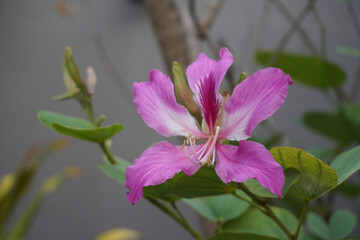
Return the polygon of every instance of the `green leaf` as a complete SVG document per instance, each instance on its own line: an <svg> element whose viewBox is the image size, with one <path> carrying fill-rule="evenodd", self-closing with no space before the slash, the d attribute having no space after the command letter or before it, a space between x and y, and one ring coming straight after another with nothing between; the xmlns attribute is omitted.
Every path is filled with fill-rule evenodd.
<svg viewBox="0 0 360 240"><path fill-rule="evenodd" d="M64 100L66 100L74 98L77 94L77 92L69 92L53 97L53 100L59 101Z"/></svg>
<svg viewBox="0 0 360 240"><path fill-rule="evenodd" d="M143 188L144 196L155 198L157 198L168 201L173 201L179 198L171 190L172 182L181 174L177 174L173 179L170 179L163 183L155 186L148 186ZM125 184L125 176L126 168L132 164L123 159L119 157L115 156L116 161L117 160L118 164L112 164L107 162L98 165L99 168L107 175L111 178L123 185Z"/></svg>
<svg viewBox="0 0 360 240"><path fill-rule="evenodd" d="M123 185L125 184L125 176L126 168L131 165L130 163L123 159L119 157L115 156L115 160L116 159L118 163L117 164L113 164L106 162L107 163L98 164L98 167L107 175L111 178L120 183Z"/></svg>
<svg viewBox="0 0 360 240"><path fill-rule="evenodd" d="M337 186L338 185L340 184L360 169L360 146L357 146L348 151L344 152L337 156L330 166L335 170L338 176Z"/></svg>
<svg viewBox="0 0 360 240"><path fill-rule="evenodd" d="M278 198L278 196L270 192L268 189L261 186L256 179L250 179L245 182L244 183L247 188L253 193L259 196L269 198ZM296 183L300 175L299 171L293 168L289 168L284 170L285 180L284 187L283 185L282 192L282 196L285 196L291 186Z"/></svg>
<svg viewBox="0 0 360 240"><path fill-rule="evenodd" d="M242 233L248 233L259 234L280 239L288 240L288 237L282 230L273 220L259 210L255 208L251 208L238 218L231 220L224 224L222 228L223 232ZM295 232L298 224L298 219L288 211L284 209L276 207L272 207L273 211L276 215L285 225L291 232ZM302 239L302 229L298 239Z"/></svg>
<svg viewBox="0 0 360 240"><path fill-rule="evenodd" d="M336 51L339 53L343 54L343 55L351 57L358 58L360 57L360 51L358 49L346 47L345 46L337 45L336 47Z"/></svg>
<svg viewBox="0 0 360 240"><path fill-rule="evenodd" d="M121 124L115 124L104 127L97 127L91 123L83 119L75 117L71 117L60 114L54 112L46 111L41 111L38 113L38 117L41 123L50 128L58 132L72 137L94 142L102 142L112 137L125 127Z"/></svg>
<svg viewBox="0 0 360 240"><path fill-rule="evenodd" d="M317 214L312 212L308 213L307 220L307 224L312 231L318 236L326 239L335 240L339 240L343 239L349 235L354 229L356 225L356 216L348 210L339 210L332 215L330 219L329 224L326 224L324 220Z"/></svg>
<svg viewBox="0 0 360 240"><path fill-rule="evenodd" d="M211 237L209 240L277 240L278 238L271 237L257 234L249 233L236 233L224 232L220 232Z"/></svg>
<svg viewBox="0 0 360 240"><path fill-rule="evenodd" d="M124 129L124 125L116 123L105 127L99 127L92 129L81 129L69 128L63 125L57 123L53 123L52 126L57 132L76 138L78 138L84 140L95 142L103 142L108 139L112 137L122 130Z"/></svg>
<svg viewBox="0 0 360 240"><path fill-rule="evenodd" d="M326 239L331 239L330 230L329 226L328 226L322 218L317 214L313 212L310 212L307 214L307 218L306 222L308 226L316 235Z"/></svg>
<svg viewBox="0 0 360 240"><path fill-rule="evenodd" d="M347 210L338 210L337 212L333 214L331 218L329 223L330 227L331 235L333 239L339 240L344 238L351 234L354 229L356 225L356 216L351 212Z"/></svg>
<svg viewBox="0 0 360 240"><path fill-rule="evenodd" d="M340 193L346 196L352 198L356 198L359 194L360 196L360 185L350 182L344 182L337 186L335 190Z"/></svg>
<svg viewBox="0 0 360 240"><path fill-rule="evenodd" d="M46 196L52 193L58 189L64 182L70 178L75 177L79 175L79 169L76 167L69 167L69 168L51 177L45 181L40 190L17 222L15 226L10 233L7 239L24 239L26 235L30 228L31 224L35 218L38 211L39 211L40 207L45 199Z"/></svg>
<svg viewBox="0 0 360 240"><path fill-rule="evenodd" d="M336 64L332 62L316 57L292 53L282 52L279 56L276 62L273 66L282 69L285 73L290 74L291 78L295 80L295 82L299 82L303 84L322 89L341 85L344 81L346 76L344 71ZM256 53L256 60L260 65L266 66L274 53L274 51L260 51Z"/></svg>
<svg viewBox="0 0 360 240"><path fill-rule="evenodd" d="M250 204L230 194L225 195L215 196L199 198L183 199L183 201L189 205L200 214L209 219L216 222L220 221L224 221L236 218L246 211L249 205ZM242 191L237 189L236 193L246 198L251 199Z"/></svg>
<svg viewBox="0 0 360 240"><path fill-rule="evenodd" d="M337 182L337 175L335 171L329 166L320 160L306 152L302 150L296 148L290 147L277 147L270 150L273 155L274 159L284 168L282 169L294 168L300 172L299 180L295 184L291 186L289 190L289 194L304 199L314 199L319 197L336 186Z"/></svg>
<svg viewBox="0 0 360 240"><path fill-rule="evenodd" d="M175 194L181 197L188 198L203 197L208 196L219 195L223 194L230 193L236 190L236 184L230 183L227 185L220 180L216 173L214 169L206 166L204 166L197 171L194 175L188 176L184 174L179 177L173 184L172 189Z"/></svg>
<svg viewBox="0 0 360 240"><path fill-rule="evenodd" d="M318 112L309 112L304 114L303 119L304 124L311 129L326 136L335 140L345 145L346 145L356 140L356 135L354 134L356 130L350 126L346 120L342 115L338 113Z"/></svg>

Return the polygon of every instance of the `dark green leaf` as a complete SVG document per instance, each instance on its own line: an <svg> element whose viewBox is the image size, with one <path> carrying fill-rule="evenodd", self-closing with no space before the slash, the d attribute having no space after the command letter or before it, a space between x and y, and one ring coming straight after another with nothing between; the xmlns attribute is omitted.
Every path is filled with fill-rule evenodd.
<svg viewBox="0 0 360 240"><path fill-rule="evenodd" d="M338 65L334 63L320 58L298 54L292 53L280 53L279 57L273 67L277 67L281 69L286 73L290 75L295 81L311 86L323 89L330 87L338 86L344 82L345 78L345 73ZM275 51L260 51L256 53L256 58L257 62L266 67Z"/></svg>
<svg viewBox="0 0 360 240"><path fill-rule="evenodd" d="M60 133L73 137L89 141L98 142L102 142L112 137L125 127L121 124L115 124L104 127L96 127L91 123L83 119L75 117L71 117L60 114L54 112L46 111L41 111L38 113L38 117L41 123L50 128Z"/></svg>
<svg viewBox="0 0 360 240"><path fill-rule="evenodd" d="M342 183L337 187L336 186L336 191L340 192L342 194L351 198L356 198L359 194L360 196L360 185L347 181Z"/></svg>
<svg viewBox="0 0 360 240"><path fill-rule="evenodd" d="M335 158L335 160L331 163L331 167L335 170L338 176L338 179L337 184L339 185L353 174L360 169L360 146L359 146L352 148L352 149L342 153Z"/></svg>
<svg viewBox="0 0 360 240"><path fill-rule="evenodd" d="M263 213L257 209L251 208L239 217L233 220L231 220L223 225L223 232L242 233L248 233L259 234L280 239L288 240L287 236L282 230L273 220ZM286 226L291 232L295 232L298 224L298 219L285 209L274 207L272 209L277 216ZM302 229L298 239L302 239Z"/></svg>
<svg viewBox="0 0 360 240"><path fill-rule="evenodd" d="M181 197L188 198L203 197L208 196L219 195L223 194L230 193L236 190L236 184L230 183L227 185L220 180L216 173L214 169L206 166L204 166L197 171L194 175L188 176L184 174L177 179L174 183L172 187L173 192L177 195Z"/></svg>
<svg viewBox="0 0 360 240"><path fill-rule="evenodd" d="M294 168L300 172L299 180L295 184L291 186L289 190L289 194L299 197L303 199L314 199L319 197L336 186L337 182L337 176L335 171L329 166L320 160L306 152L302 150L296 148L290 147L277 147L270 150L273 155L274 159L284 168L282 169Z"/></svg>
<svg viewBox="0 0 360 240"><path fill-rule="evenodd" d="M226 195L215 196L199 198L183 199L184 203L185 202L202 215L207 218L215 222L220 221L224 221L232 219L237 217L244 213L250 204L230 194ZM246 194L240 190L237 190L236 193L250 200Z"/></svg>
<svg viewBox="0 0 360 240"><path fill-rule="evenodd" d="M354 133L354 129L351 128L346 121L342 116L336 113L318 112L309 112L304 114L303 120L304 124L308 127L315 131L320 133L341 143L346 145L356 140Z"/></svg>
<svg viewBox="0 0 360 240"><path fill-rule="evenodd" d="M257 234L249 233L240 233L220 232L211 237L209 240L277 240L278 238L271 237Z"/></svg>

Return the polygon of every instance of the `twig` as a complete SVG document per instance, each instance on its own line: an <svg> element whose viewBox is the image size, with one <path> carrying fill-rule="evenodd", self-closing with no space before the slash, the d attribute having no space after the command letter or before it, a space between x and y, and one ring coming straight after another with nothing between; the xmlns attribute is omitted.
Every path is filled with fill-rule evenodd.
<svg viewBox="0 0 360 240"><path fill-rule="evenodd" d="M299 35L302 39L305 45L308 47L310 51L313 55L317 55L318 53L318 51L315 45L312 41L309 36L306 32L302 27L300 23L301 22L296 21L294 17L293 17L291 13L286 7L281 0L270 0L271 4L272 2L284 16L288 21L293 22L295 30L299 33Z"/></svg>
<svg viewBox="0 0 360 240"><path fill-rule="evenodd" d="M262 206L264 209L265 210L260 212L262 212L272 219L283 231L288 237L290 239L294 239L294 235L291 232L284 224L276 215L272 210L270 206L268 205L266 201L263 200L251 192L244 184L240 183L238 184L238 188L240 188L242 190L258 204Z"/></svg>
<svg viewBox="0 0 360 240"><path fill-rule="evenodd" d="M161 203L157 200L149 197L145 197L148 201L156 206L165 213L171 217L182 226L196 239L201 240L205 240L205 238L198 233L192 228L191 227L184 218L175 213L169 208L165 205Z"/></svg>
<svg viewBox="0 0 360 240"><path fill-rule="evenodd" d="M202 24L201 25L206 29L212 28L211 27L212 25L219 12L224 1L222 0L215 0L210 4L208 5L206 13L205 13L202 22L201 20Z"/></svg>
<svg viewBox="0 0 360 240"><path fill-rule="evenodd" d="M326 49L327 45L326 36L326 29L320 14L319 13L316 8L317 7L312 7L312 12L314 16L319 29L320 35L320 48L321 56L325 61L327 58ZM346 94L340 86L335 86L334 89L336 95L340 103L341 102L342 102L347 99L347 98ZM327 67L326 66L325 71L325 72L329 80L330 81L334 81L334 79L333 75L329 72L329 68Z"/></svg>
<svg viewBox="0 0 360 240"><path fill-rule="evenodd" d="M214 55L217 55L220 49L218 45L213 39L208 32L201 24L196 14L195 4L195 0L189 0L189 10L191 18L192 19L199 36L200 39L205 39L210 47ZM233 79L232 71L228 71L226 75L230 89L233 89L235 86Z"/></svg>
<svg viewBox="0 0 360 240"><path fill-rule="evenodd" d="M295 240L297 239L303 222L305 218L309 204L309 200L305 200L303 209L302 210L299 220L297 228L295 234Z"/></svg>
<svg viewBox="0 0 360 240"><path fill-rule="evenodd" d="M109 55L105 45L102 37L100 33L95 33L93 38L97 52L100 58L102 63L109 74L112 80L118 88L122 95L124 95L126 100L131 101L132 98L131 91L127 86L122 78L119 73L117 69L111 59Z"/></svg>
<svg viewBox="0 0 360 240"><path fill-rule="evenodd" d="M279 43L275 51L275 52L272 56L267 65L269 66L273 66L276 62L282 51L290 39L292 35L295 31L297 25L301 25L300 24L311 11L313 7L316 0L309 0L307 5L304 8L296 19L294 19L288 30L282 38Z"/></svg>
<svg viewBox="0 0 360 240"><path fill-rule="evenodd" d="M354 101L356 100L356 97L360 87L360 58L358 58L358 62L354 80L349 94L349 100ZM351 0L349 0L345 2L347 10L350 16L352 23L359 38L360 38L360 25L358 17L356 11L354 11L354 7Z"/></svg>
<svg viewBox="0 0 360 240"><path fill-rule="evenodd" d="M196 14L195 4L195 0L189 0L189 9L190 15L194 23L195 27L196 28L200 38L205 39L208 43L211 49L215 54L219 51L220 47L218 45L211 37L208 33L206 29L202 26Z"/></svg>
<svg viewBox="0 0 360 240"><path fill-rule="evenodd" d="M356 32L359 38L360 38L360 24L357 15L355 10L354 12L354 7L351 0L347 0L346 2L345 0L345 4L351 19Z"/></svg>
<svg viewBox="0 0 360 240"><path fill-rule="evenodd" d="M122 95L126 96L126 100L130 102L132 98L131 93L122 77L120 75L117 69L111 59L106 48L102 35L99 32L99 28L97 15L95 14L94 10L90 1L84 1L77 1L84 6L88 10L87 13L89 20L93 23L90 25L94 26L94 31L93 38L96 49L102 64L105 68L105 70L109 73L110 77L113 82L117 87L122 94Z"/></svg>

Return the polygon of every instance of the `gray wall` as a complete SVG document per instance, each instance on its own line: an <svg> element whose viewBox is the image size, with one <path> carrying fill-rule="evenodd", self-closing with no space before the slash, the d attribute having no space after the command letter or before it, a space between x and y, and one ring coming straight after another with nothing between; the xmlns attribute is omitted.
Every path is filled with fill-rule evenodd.
<svg viewBox="0 0 360 240"><path fill-rule="evenodd" d="M131 96L131 84L136 81L147 81L148 71L152 68L158 68L165 71L158 45L149 22L144 5L140 2L110 0L104 1L91 1L91 6L85 1L67 1L80 10L76 18L65 18L59 15L56 10L57 0L34 0L30 1L10 0L0 0L0 108L1 116L0 133L0 175L13 171L27 149L37 142L56 139L59 135L42 126L36 119L37 110L51 110L70 115L83 116L79 107L74 101L58 102L51 101L52 96L65 92L63 84L61 70L65 45L72 46L73 53L82 73L88 65L94 66L98 79L94 99L96 114L104 113L108 117L105 123L122 122L127 128L113 140L113 149L116 154L131 161L136 158L151 144L164 138L145 125L133 106ZM125 195L126 189L104 175L96 166L102 161L102 153L96 145L75 140L65 150L51 157L41 170L35 184L39 184L44 178L70 165L78 165L83 173L80 178L74 179L48 198L33 226L29 239L91 239L104 230L115 227L128 227L138 230L148 239L189 239L189 235L170 219L145 201L141 201L134 206L128 203ZM234 50L236 73L253 71L250 62L264 1L243 1L227 0L211 32L215 38L226 38ZM316 109L330 109L329 105L320 93L308 88L295 84L290 90L286 103L275 115L274 119L297 147L305 148L315 145L329 147L332 143L312 134L298 123L298 119L305 110ZM321 0L317 5L327 27L328 44L327 48L329 58L338 62L352 79L356 61L335 52L335 45L342 45L357 48L359 40L356 36L344 5L335 1ZM271 8L263 45L264 48L274 48L289 25L276 9ZM100 33L103 37L106 47L113 62L120 73L124 85L119 84L120 80L113 80L99 57L94 42L94 33ZM319 44L319 33L313 17L309 16L304 23L314 41ZM300 52L308 52L296 34L285 49ZM188 207L181 205L192 226L199 229L197 217ZM305 2L292 0L286 3L295 16L299 13ZM355 1L358 14L360 9L359 1ZM181 7L185 7L184 1L178 1ZM198 11L205 4L202 0Z"/></svg>

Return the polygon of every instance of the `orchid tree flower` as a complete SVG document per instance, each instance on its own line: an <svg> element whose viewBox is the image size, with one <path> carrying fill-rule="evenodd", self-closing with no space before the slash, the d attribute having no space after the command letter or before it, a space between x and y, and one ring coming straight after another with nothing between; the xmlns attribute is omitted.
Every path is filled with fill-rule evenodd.
<svg viewBox="0 0 360 240"><path fill-rule="evenodd" d="M243 182L251 178L256 178L261 185L280 197L285 178L282 168L274 159L271 153L262 145L256 142L246 140L250 137L253 130L258 124L269 117L283 104L288 92L288 86L293 83L292 79L281 70L276 68L267 68L256 72L236 86L231 97L226 93L222 95L218 91L226 72L233 62L233 56L227 48L222 48L219 53L220 57L219 61L208 58L204 53L200 54L195 62L188 66L186 73L189 86L193 93L194 100L202 112L203 119L201 127L184 106L177 103L174 93L174 86L170 79L157 69L151 70L149 76L150 82L133 83L134 101L138 113L147 125L166 137L178 135L185 137L184 144L180 146L175 146L166 141L162 141L147 149L126 171L126 187L130 190L127 195L128 201L134 205L143 195L143 187L151 185L158 185L182 171L187 175L192 175L203 165L215 165L215 170L220 179L225 183L234 182ZM226 139L239 141L239 146L225 145L221 143Z"/></svg>

